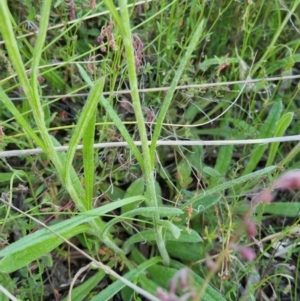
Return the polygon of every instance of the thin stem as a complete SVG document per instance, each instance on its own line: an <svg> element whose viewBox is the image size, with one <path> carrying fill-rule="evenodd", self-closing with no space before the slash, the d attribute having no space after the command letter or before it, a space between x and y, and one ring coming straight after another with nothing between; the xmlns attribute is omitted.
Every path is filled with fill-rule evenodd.
<svg viewBox="0 0 300 301"><path fill-rule="evenodd" d="M114 18L116 24L117 24L122 35L126 55L128 72L133 106L141 139L141 143L143 154L143 160L141 166L143 171L146 184L146 192L149 197L149 206L157 207L158 204L155 187L154 170L154 166L151 162L150 152L149 150L146 126L144 120L142 108L140 102L137 80L135 61L134 52L131 33L130 22L127 6L127 1L123 0L119 0L119 4L121 13L121 19L111 1L107 0L104 1ZM170 260L165 245L162 232L162 228L159 224L160 216L156 212L153 216L154 228L156 235L156 240L159 251L163 259L163 264L169 265Z"/></svg>

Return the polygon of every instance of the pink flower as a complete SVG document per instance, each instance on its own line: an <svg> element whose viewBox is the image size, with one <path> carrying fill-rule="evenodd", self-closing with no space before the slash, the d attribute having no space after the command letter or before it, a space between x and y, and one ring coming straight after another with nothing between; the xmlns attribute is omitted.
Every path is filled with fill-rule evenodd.
<svg viewBox="0 0 300 301"><path fill-rule="evenodd" d="M300 189L300 170L298 169L296 170L290 171L284 174L276 180L272 186L273 189L279 188L280 189L289 189L293 190Z"/></svg>
<svg viewBox="0 0 300 301"><path fill-rule="evenodd" d="M254 222L250 218L246 217L244 217L243 222L245 226L248 238L249 237L254 237L256 234L256 226Z"/></svg>
<svg viewBox="0 0 300 301"><path fill-rule="evenodd" d="M253 249L247 247L239 246L241 245L232 244L231 247L239 253L240 253L243 258L247 261L251 261L255 260L256 256L256 254Z"/></svg>
<svg viewBox="0 0 300 301"><path fill-rule="evenodd" d="M260 203L269 203L273 201L274 197L272 194L270 189L268 188L266 188L263 190L252 199L253 204L256 205Z"/></svg>

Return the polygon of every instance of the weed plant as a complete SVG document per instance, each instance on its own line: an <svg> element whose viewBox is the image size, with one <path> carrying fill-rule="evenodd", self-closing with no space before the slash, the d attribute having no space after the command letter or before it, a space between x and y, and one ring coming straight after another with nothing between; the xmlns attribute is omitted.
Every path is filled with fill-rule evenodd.
<svg viewBox="0 0 300 301"><path fill-rule="evenodd" d="M300 188L299 173L299 114L300 18L300 0L250 1L145 0L141 1L49 1L4 1L0 2L0 182L2 194L0 200L0 300L181 300L299 300L299 197L296 191ZM237 143L257 138L258 143ZM285 175L285 170L297 170ZM284 135L287 141L279 143Z"/></svg>

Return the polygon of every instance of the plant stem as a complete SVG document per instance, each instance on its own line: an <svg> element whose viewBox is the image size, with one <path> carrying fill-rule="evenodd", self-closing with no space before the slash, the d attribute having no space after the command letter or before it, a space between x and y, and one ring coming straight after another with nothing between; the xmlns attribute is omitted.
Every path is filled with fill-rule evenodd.
<svg viewBox="0 0 300 301"><path fill-rule="evenodd" d="M123 38L127 62L128 74L130 84L133 107L134 109L142 145L143 157L142 167L146 184L146 193L150 200L148 203L149 206L157 207L158 204L155 187L154 166L151 162L150 152L149 148L146 128L139 96L135 63L133 46L130 25L130 21L127 6L127 1L123 0L119 1L121 16L121 20L110 0L106 0L105 3L110 10L121 33ZM157 246L162 257L164 265L169 265L170 260L165 245L162 228L159 224L160 216L156 212L153 216L154 228L156 235Z"/></svg>

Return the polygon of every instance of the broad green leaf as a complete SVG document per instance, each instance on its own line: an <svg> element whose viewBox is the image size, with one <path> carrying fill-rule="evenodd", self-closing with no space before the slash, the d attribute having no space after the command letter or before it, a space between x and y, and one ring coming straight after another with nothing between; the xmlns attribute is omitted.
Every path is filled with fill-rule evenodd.
<svg viewBox="0 0 300 301"><path fill-rule="evenodd" d="M256 209L257 211L261 211L265 214L277 215L279 216L288 217L292 217L296 218L300 216L300 203L298 202L272 202L274 203L266 204L260 204Z"/></svg>
<svg viewBox="0 0 300 301"><path fill-rule="evenodd" d="M154 281L153 281L146 276L147 275L141 274L140 277L139 282L142 288L144 289L150 293L154 295L156 294L158 288L160 288L160 286Z"/></svg>
<svg viewBox="0 0 300 301"><path fill-rule="evenodd" d="M192 167L200 173L202 173L203 165L202 159L203 155L203 147L201 146L194 146L192 147L193 153L190 153L186 155L187 159Z"/></svg>
<svg viewBox="0 0 300 301"><path fill-rule="evenodd" d="M200 214L204 212L212 206L216 204L221 200L221 196L216 194L214 195L210 195L206 196L206 195L202 198L193 203L193 210L191 219L195 218L196 217ZM186 210L185 209L185 213L180 217L186 220L188 216L188 214Z"/></svg>
<svg viewBox="0 0 300 301"><path fill-rule="evenodd" d="M103 182L99 184L99 186L102 192L110 199L114 201L117 200L124 198L125 198L125 194L124 190L119 187L115 186L112 186L113 184L112 185L108 183L104 182ZM136 206L135 204L134 207Z"/></svg>
<svg viewBox="0 0 300 301"><path fill-rule="evenodd" d="M219 172L215 169L208 166L204 166L203 168L203 172L207 174L208 175L213 178L217 178L221 176Z"/></svg>
<svg viewBox="0 0 300 301"><path fill-rule="evenodd" d="M199 64L199 69L205 72L209 67L214 66L222 65L223 63L227 63L232 64L237 63L239 62L238 58L231 57L233 58L227 57L221 57L219 58L215 56L214 58L205 58L205 60Z"/></svg>
<svg viewBox="0 0 300 301"><path fill-rule="evenodd" d="M225 146L221 146L218 152L218 155L216 164L214 170L219 173L219 176L212 177L210 181L211 186L216 186L219 182L223 180L224 177L227 173L230 167L233 149L233 145L223 145Z"/></svg>
<svg viewBox="0 0 300 301"><path fill-rule="evenodd" d="M26 173L22 170L14 170L14 172L0 173L0 183L2 183L9 182L13 176L17 178L19 177L20 178L23 180L27 178L28 180L30 179L32 180L36 178L33 174L29 173Z"/></svg>
<svg viewBox="0 0 300 301"><path fill-rule="evenodd" d="M290 112L285 114L280 118L280 119L276 125L275 131L274 133L274 137L279 137L283 136L286 130L289 126L293 119L294 114ZM272 161L274 161L279 145L279 143L272 143L270 147L270 149L266 166L269 166L275 162Z"/></svg>
<svg viewBox="0 0 300 301"><path fill-rule="evenodd" d="M179 243L184 242L188 242L193 243L202 242L202 239L199 234L195 231L191 229L189 233L185 228L186 227L179 226L180 229L181 227L181 234L180 236L177 240L170 231L167 231L164 237L165 241L175 241ZM123 248L125 253L129 252L132 245L139 242L149 242L157 240L155 235L154 230L144 230L130 237L124 244Z"/></svg>
<svg viewBox="0 0 300 301"><path fill-rule="evenodd" d="M192 170L190 164L186 161L188 160L181 160L178 165L177 168L177 177L179 180L180 187L185 190L192 181L192 178L190 177L191 173Z"/></svg>
<svg viewBox="0 0 300 301"><path fill-rule="evenodd" d="M166 247L169 254L172 258L182 259L184 263L185 262L191 263L197 261L201 259L201 248L203 248L203 244L201 243L186 243L184 242L178 243L174 241L170 241L166 242Z"/></svg>
<svg viewBox="0 0 300 301"><path fill-rule="evenodd" d="M277 101L273 106L269 113L267 118L264 124L261 129L260 133L259 138L264 138L271 137L273 136L276 125L279 119L283 109L283 106L281 101ZM253 152L251 154L248 162L244 170L243 175L244 175L248 174L254 170L268 147L267 143L256 147L255 148Z"/></svg>
<svg viewBox="0 0 300 301"><path fill-rule="evenodd" d="M144 178L139 178L130 184L125 193L124 198L132 197L138 195L143 195L144 193L145 187ZM135 209L136 204L127 204L121 208L121 213L123 214L131 210Z"/></svg>
<svg viewBox="0 0 300 301"><path fill-rule="evenodd" d="M11 272L50 252L61 243L61 239L47 229L44 228L22 238L6 247L0 251L0 257L5 257L0 260L0 267L2 271ZM138 196L113 202L98 208L79 214L71 219L65 220L48 228L68 238L90 229L90 226L86 225L79 226L82 224L98 218L106 213L116 209L128 202L137 202L145 198L142 196Z"/></svg>
<svg viewBox="0 0 300 301"><path fill-rule="evenodd" d="M233 150L233 145L229 145L227 146L221 146L218 152L218 154L216 164L214 169L219 172L219 174L223 176L226 174L231 163Z"/></svg>
<svg viewBox="0 0 300 301"><path fill-rule="evenodd" d="M173 268L160 265L154 265L148 269L148 272L151 279L161 287L168 290L168 288L170 281L173 277L173 276L179 271Z"/></svg>
<svg viewBox="0 0 300 301"><path fill-rule="evenodd" d="M50 252L62 243L63 241L62 239L56 236L52 237L45 238L41 241L31 245L21 251L15 250L15 252L11 254L6 256L0 260L0 270L4 273L10 273L15 271L46 254ZM64 238L69 239L74 236L78 234L86 231L90 228L89 225L80 225L71 229L67 231L63 231L60 233ZM11 244L8 248L12 246L15 244Z"/></svg>

